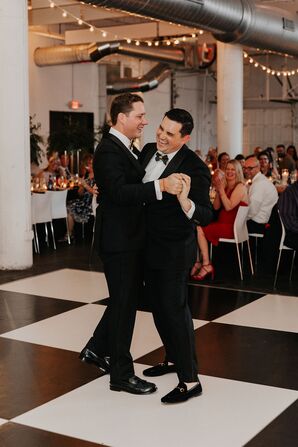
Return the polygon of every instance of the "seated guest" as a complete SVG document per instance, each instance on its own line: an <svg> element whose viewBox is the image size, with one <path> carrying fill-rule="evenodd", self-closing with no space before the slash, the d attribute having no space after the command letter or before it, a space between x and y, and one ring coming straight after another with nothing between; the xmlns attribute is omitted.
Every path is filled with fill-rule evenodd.
<svg viewBox="0 0 298 447"><path fill-rule="evenodd" d="M281 174L283 169L287 169L290 173L296 169L296 164L292 157L287 153L286 152L285 146L282 144L280 144L276 146L276 150L278 158L278 163L279 173Z"/></svg>
<svg viewBox="0 0 298 447"><path fill-rule="evenodd" d="M257 158L258 158L260 165L260 170L264 176L265 175L268 178L276 179L279 178L279 174L278 174L277 170L274 169L273 166L271 159L271 155L265 150L265 151L260 152Z"/></svg>
<svg viewBox="0 0 298 447"><path fill-rule="evenodd" d="M243 168L245 160L245 156L242 154L238 154L237 156L236 154L235 160L236 160L240 163L242 168Z"/></svg>
<svg viewBox="0 0 298 447"><path fill-rule="evenodd" d="M296 169L298 169L298 159L296 147L293 145L289 145L287 149L287 154L292 157L296 164Z"/></svg>
<svg viewBox="0 0 298 447"><path fill-rule="evenodd" d="M66 179L70 179L71 175L69 167L70 163L70 158L68 153L67 152L63 152L65 153L60 154L60 165L59 170L60 176L62 176Z"/></svg>
<svg viewBox="0 0 298 447"><path fill-rule="evenodd" d="M298 251L298 180L288 187L280 196L278 202L278 207L280 214L282 220L284 224L286 232L285 245Z"/></svg>
<svg viewBox="0 0 298 447"><path fill-rule="evenodd" d="M209 165L211 164L212 165L212 169L214 172L217 168L218 162L217 152L217 148L210 147L207 154L205 161L206 164Z"/></svg>
<svg viewBox="0 0 298 447"><path fill-rule="evenodd" d="M230 160L227 164L224 178L218 175L214 181L214 185L216 189L216 196L213 203L213 208L219 211L217 220L204 227L197 226L197 233L198 243L202 260L201 262L197 261L194 266L191 272L191 278L195 280L200 281L210 275L214 278L214 270L213 266L210 262L208 247L208 241L217 246L220 238L234 238L233 227L234 223L239 206L243 205L247 205L248 201L247 193L247 189L244 183L244 179L242 169L240 163L235 160Z"/></svg>
<svg viewBox="0 0 298 447"><path fill-rule="evenodd" d="M249 188L249 208L247 225L249 233L264 233L265 227L269 220L272 209L278 199L278 194L275 187L270 180L261 173L259 160L254 156L250 156L245 159L244 172L246 179L251 181Z"/></svg>
<svg viewBox="0 0 298 447"><path fill-rule="evenodd" d="M262 147L258 146L255 147L253 152L256 157L257 157L259 153L263 151Z"/></svg>
<svg viewBox="0 0 298 447"><path fill-rule="evenodd" d="M73 238L73 233L75 221L76 222L84 224L87 223L90 217L93 213L92 206L92 199L94 194L97 195L97 188L95 184L93 168L93 158L91 155L88 164L88 174L86 174L79 187L78 194L79 198L68 201L67 207L68 217L67 215L68 223L68 227L71 238ZM67 234L64 239L67 240Z"/></svg>
<svg viewBox="0 0 298 447"><path fill-rule="evenodd" d="M43 179L46 184L49 185L50 181L53 181L53 178L58 177L59 177L60 173L59 174L60 161L57 153L55 152L54 152L48 155L48 165L38 176L42 179Z"/></svg>
<svg viewBox="0 0 298 447"><path fill-rule="evenodd" d="M230 157L228 153L224 152L223 152L218 155L218 169L224 173L227 166L228 161L230 160Z"/></svg>

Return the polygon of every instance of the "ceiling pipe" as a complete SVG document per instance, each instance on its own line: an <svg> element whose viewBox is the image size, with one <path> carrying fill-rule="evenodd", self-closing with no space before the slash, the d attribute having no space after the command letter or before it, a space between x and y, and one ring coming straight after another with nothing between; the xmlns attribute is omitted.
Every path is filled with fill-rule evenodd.
<svg viewBox="0 0 298 447"><path fill-rule="evenodd" d="M172 22L191 27L200 28L211 31L218 40L230 43L236 43L266 50L272 50L283 53L298 56L298 22L295 15L285 10L255 4L255 0L145 0L85 0L86 3L94 4L105 7L114 8L152 18Z"/></svg>
<svg viewBox="0 0 298 447"><path fill-rule="evenodd" d="M135 78L121 79L117 81L113 82L113 84L107 86L107 94L112 95L124 93L129 92L146 92L154 89L158 87L166 78L170 76L171 72L170 66L166 64L159 63L154 67L146 74L142 77Z"/></svg>
<svg viewBox="0 0 298 447"><path fill-rule="evenodd" d="M60 45L49 47L40 47L35 50L34 55L35 64L41 67L48 66L70 64L84 62L96 62L105 57L112 54L119 54L167 63L184 66L185 64L185 52L183 48L167 49L155 48L140 46L130 46L120 42L114 42L97 45L96 43L89 44L71 45Z"/></svg>

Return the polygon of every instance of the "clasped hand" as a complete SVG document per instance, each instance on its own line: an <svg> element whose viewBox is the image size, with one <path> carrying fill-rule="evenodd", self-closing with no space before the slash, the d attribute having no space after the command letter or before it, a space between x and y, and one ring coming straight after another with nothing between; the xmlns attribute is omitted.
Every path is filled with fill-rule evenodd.
<svg viewBox="0 0 298 447"><path fill-rule="evenodd" d="M165 180L165 190L169 193L175 195L177 195L179 200L182 199L187 199L190 188L191 183L191 179L188 175L181 173L175 173L168 176Z"/></svg>

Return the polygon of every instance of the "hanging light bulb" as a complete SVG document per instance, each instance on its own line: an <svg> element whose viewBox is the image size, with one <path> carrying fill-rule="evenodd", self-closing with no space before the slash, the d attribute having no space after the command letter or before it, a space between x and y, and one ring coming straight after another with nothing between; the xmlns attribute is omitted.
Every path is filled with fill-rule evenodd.
<svg viewBox="0 0 298 447"><path fill-rule="evenodd" d="M79 26L80 24L80 27L83 23L82 19L78 19L77 22Z"/></svg>
<svg viewBox="0 0 298 447"><path fill-rule="evenodd" d="M68 16L67 11L64 10L62 14L63 17L66 18Z"/></svg>
<svg viewBox="0 0 298 447"><path fill-rule="evenodd" d="M90 26L89 30L90 32L94 32L94 26Z"/></svg>
<svg viewBox="0 0 298 447"><path fill-rule="evenodd" d="M131 39L129 38L127 38L126 41L129 45L131 43Z"/></svg>
<svg viewBox="0 0 298 447"><path fill-rule="evenodd" d="M103 38L107 37L107 32L105 31L102 32L102 37L105 37Z"/></svg>
<svg viewBox="0 0 298 447"><path fill-rule="evenodd" d="M50 7L53 8L55 7L55 4L52 0L50 3Z"/></svg>

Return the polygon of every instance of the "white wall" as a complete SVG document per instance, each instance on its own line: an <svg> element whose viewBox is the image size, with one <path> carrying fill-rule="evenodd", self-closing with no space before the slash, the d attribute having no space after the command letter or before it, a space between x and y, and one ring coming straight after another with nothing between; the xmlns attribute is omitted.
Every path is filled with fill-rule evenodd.
<svg viewBox="0 0 298 447"><path fill-rule="evenodd" d="M35 48L39 46L50 46L58 43L56 41L43 37L38 36L33 33L29 33L29 81L30 115L36 115L35 121L41 123L41 127L40 134L46 138L49 136L49 111L70 111L67 104L72 98L72 89L74 93L74 99L79 100L82 105L78 111L94 113L94 122L95 126L99 126L99 95L99 69L98 65L91 63L45 67L38 67L34 62L33 56ZM73 87L72 84L72 69L73 71Z"/></svg>
<svg viewBox="0 0 298 447"><path fill-rule="evenodd" d="M84 105L78 111L94 113L95 125L102 124L99 117L104 106L108 109L111 99L106 100L105 96L99 99L99 74L100 66L92 63L47 67L37 67L33 60L34 49L39 46L48 46L61 43L29 32L30 106L30 115L36 115L36 120L42 124L41 134L47 137L49 133L49 110L69 111L67 104L72 98L72 68L74 77L74 96ZM270 76L268 84L265 72L256 69L250 65L245 65L244 76L244 97L245 101L244 122L244 149L248 154L257 145L264 147L282 142L286 144L298 142L297 107L292 105L265 101L266 96L273 98L282 97L282 88L274 78ZM175 73L174 93L176 94L175 107L185 108L193 115L195 126L190 144L191 149L201 148L203 155L207 153L209 146L217 146L216 135L216 81L204 72L179 72ZM143 94L145 102L149 124L145 129L142 143L154 141L156 130L165 112L170 108L171 96L171 84L170 79L166 79L157 89ZM114 56L106 62L121 60L123 65L131 66L133 76L141 76L150 70L155 63L134 58ZM282 60L276 60L275 64L281 64Z"/></svg>

